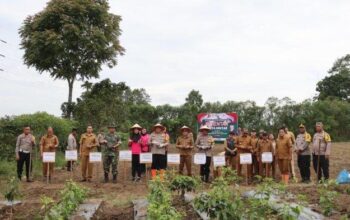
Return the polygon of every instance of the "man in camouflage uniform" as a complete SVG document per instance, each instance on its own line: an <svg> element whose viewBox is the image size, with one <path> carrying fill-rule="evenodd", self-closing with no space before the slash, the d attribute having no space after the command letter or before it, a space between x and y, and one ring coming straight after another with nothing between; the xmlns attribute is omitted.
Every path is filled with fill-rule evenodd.
<svg viewBox="0 0 350 220"><path fill-rule="evenodd" d="M313 164L316 174L318 174L318 181L322 179L322 177L327 180L329 177L329 158L331 151L331 138L329 134L323 130L323 126L322 122L317 122L316 125L316 132L313 137L313 144L312 142L313 148L312 150L313 154Z"/></svg>
<svg viewBox="0 0 350 220"><path fill-rule="evenodd" d="M112 125L108 127L109 132L107 133L109 134L104 135L104 139L100 141L103 157L104 178L104 180L107 184L109 177L110 167L112 167L113 183L117 183L117 167L119 160L119 147L121 144L120 138L117 136L116 131L116 126Z"/></svg>
<svg viewBox="0 0 350 220"><path fill-rule="evenodd" d="M295 151L296 152L298 156L297 157L298 165L300 173L302 180L303 183L309 183L310 181L310 167L311 155L309 147L309 145L311 141L311 135L307 132L306 131L304 124L300 124L299 127L299 133L296 138L296 142Z"/></svg>

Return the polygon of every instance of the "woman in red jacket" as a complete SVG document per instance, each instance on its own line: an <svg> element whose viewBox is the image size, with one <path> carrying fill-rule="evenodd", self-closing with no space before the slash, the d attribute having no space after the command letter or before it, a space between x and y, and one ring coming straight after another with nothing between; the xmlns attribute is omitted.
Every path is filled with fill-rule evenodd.
<svg viewBox="0 0 350 220"><path fill-rule="evenodd" d="M141 169L140 158L140 154L142 150L141 130L142 128L140 125L136 124L135 125L131 127L131 133L130 138L128 143L130 150L131 148L132 156L132 175L133 181L139 181L141 177ZM137 177L136 175L137 173Z"/></svg>

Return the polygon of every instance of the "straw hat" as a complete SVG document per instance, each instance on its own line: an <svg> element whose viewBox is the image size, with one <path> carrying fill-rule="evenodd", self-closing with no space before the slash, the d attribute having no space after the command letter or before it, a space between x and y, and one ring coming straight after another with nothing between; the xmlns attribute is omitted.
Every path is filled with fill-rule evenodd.
<svg viewBox="0 0 350 220"><path fill-rule="evenodd" d="M208 126L204 125L200 127L199 131L201 131L205 130L210 131L210 128Z"/></svg>
<svg viewBox="0 0 350 220"><path fill-rule="evenodd" d="M184 125L184 126L180 128L181 133L183 130L188 130L190 133L191 129L190 128Z"/></svg>
<svg viewBox="0 0 350 220"><path fill-rule="evenodd" d="M138 124L135 124L130 128L131 130L137 128L135 129L140 129L141 131L142 127Z"/></svg>
<svg viewBox="0 0 350 220"><path fill-rule="evenodd" d="M157 123L157 124L153 126L153 130L154 130L158 127L162 129L163 131L165 128L165 127L159 123Z"/></svg>

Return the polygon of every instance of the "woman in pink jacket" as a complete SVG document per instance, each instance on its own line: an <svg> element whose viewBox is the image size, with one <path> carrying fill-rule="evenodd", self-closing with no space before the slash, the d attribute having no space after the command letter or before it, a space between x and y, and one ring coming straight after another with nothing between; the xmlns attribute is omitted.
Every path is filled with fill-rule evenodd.
<svg viewBox="0 0 350 220"><path fill-rule="evenodd" d="M142 128L140 125L136 124L131 127L131 133L130 138L128 143L130 150L131 148L132 156L132 175L133 181L139 181L141 177L141 169L140 158L140 154L142 150L141 130ZM136 176L137 173L137 178Z"/></svg>
<svg viewBox="0 0 350 220"><path fill-rule="evenodd" d="M147 130L146 128L142 128L141 133L141 148L142 146L141 151L144 152L150 152L150 149L148 144L149 138L149 133L148 135ZM145 164L141 164L141 172L142 174L146 173L146 166Z"/></svg>

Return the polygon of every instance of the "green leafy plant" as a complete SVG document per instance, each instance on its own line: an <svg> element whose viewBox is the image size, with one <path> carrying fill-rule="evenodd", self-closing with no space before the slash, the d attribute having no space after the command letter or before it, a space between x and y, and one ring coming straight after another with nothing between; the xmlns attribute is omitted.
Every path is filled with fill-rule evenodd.
<svg viewBox="0 0 350 220"><path fill-rule="evenodd" d="M237 184L238 183L242 180L242 176L241 178L237 173L237 171L227 167L222 167L222 176L229 184L233 183Z"/></svg>
<svg viewBox="0 0 350 220"><path fill-rule="evenodd" d="M67 219L69 216L78 206L81 203L86 199L87 195L87 190L72 181L67 181L64 188L60 193L60 198L59 202L55 205L54 205L46 212L44 220L45 219L46 220ZM51 203L50 199L46 198L43 199L46 200L41 202L47 203Z"/></svg>
<svg viewBox="0 0 350 220"><path fill-rule="evenodd" d="M222 177L218 177L214 182L212 187L210 191L201 194L195 198L194 203L195 208L202 212L206 212L210 219L228 220L228 219L232 220L241 219L241 214L243 210L243 204L240 195L237 191L232 191L228 186L228 182Z"/></svg>
<svg viewBox="0 0 350 220"><path fill-rule="evenodd" d="M296 220L300 214L302 210L302 207L298 205L294 207L293 207L288 204L284 204L278 211L278 216L283 220Z"/></svg>
<svg viewBox="0 0 350 220"><path fill-rule="evenodd" d="M54 200L50 197L43 195L42 197L41 195L40 201L42 205L41 210L43 211L44 215L46 215L48 211L54 204Z"/></svg>
<svg viewBox="0 0 350 220"><path fill-rule="evenodd" d="M151 181L149 186L150 188L150 192L148 196L148 200L149 204L147 210L147 219L154 220L158 219L165 220L178 220L182 219L182 214L175 209L175 208L171 206L171 200L172 202L171 194L168 188L165 183L161 181L159 177L156 177L155 179Z"/></svg>
<svg viewBox="0 0 350 220"><path fill-rule="evenodd" d="M319 203L320 206L322 210L322 213L326 216L330 216L336 207L335 201L338 194L338 192L334 190L337 189L338 185L336 181L334 180L321 180L319 185L318 186L318 192L320 196Z"/></svg>
<svg viewBox="0 0 350 220"><path fill-rule="evenodd" d="M19 188L19 182L17 178L15 177L11 177L8 181L5 189L3 194L5 198L8 202L12 204L15 199L20 197L21 196Z"/></svg>
<svg viewBox="0 0 350 220"><path fill-rule="evenodd" d="M199 184L199 183L195 178L187 176L182 175L178 175L171 181L170 185L170 189L173 191L179 191L177 192L181 193L181 198L184 199L185 193L186 192L188 192L195 191Z"/></svg>

